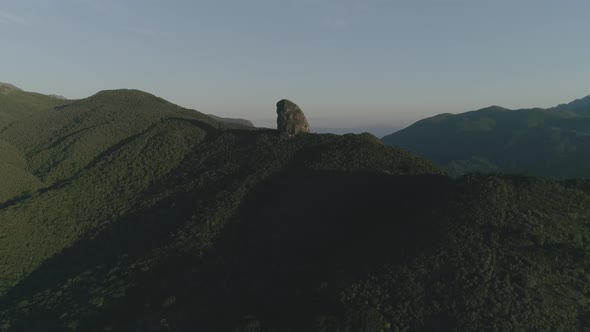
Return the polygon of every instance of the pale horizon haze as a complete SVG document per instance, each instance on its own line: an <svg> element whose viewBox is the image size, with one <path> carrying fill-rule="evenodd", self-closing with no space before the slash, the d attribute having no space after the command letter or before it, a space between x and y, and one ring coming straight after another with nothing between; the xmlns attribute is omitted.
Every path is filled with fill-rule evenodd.
<svg viewBox="0 0 590 332"><path fill-rule="evenodd" d="M1 33L0 80L30 91L62 95L71 99L83 98L105 89L129 88L147 91L182 106L221 116L251 119L258 126L272 127L275 122L275 102L285 97L299 104L310 120L312 127L331 128L373 127L377 128L400 128L423 118L441 113L459 113L493 105L509 108L549 107L590 95L590 46L588 42L590 1L509 0L486 1L470 0L389 0L252 0L170 1L156 0L0 0L0 29Z"/></svg>

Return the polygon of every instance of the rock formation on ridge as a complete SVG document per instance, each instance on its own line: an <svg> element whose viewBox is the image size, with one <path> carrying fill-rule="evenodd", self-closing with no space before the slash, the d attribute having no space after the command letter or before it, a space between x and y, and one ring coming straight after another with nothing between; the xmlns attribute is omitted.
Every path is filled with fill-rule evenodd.
<svg viewBox="0 0 590 332"><path fill-rule="evenodd" d="M277 104L277 128L280 134L286 137L291 138L301 133L309 133L310 129L309 124L302 110L294 103L286 99L282 99Z"/></svg>

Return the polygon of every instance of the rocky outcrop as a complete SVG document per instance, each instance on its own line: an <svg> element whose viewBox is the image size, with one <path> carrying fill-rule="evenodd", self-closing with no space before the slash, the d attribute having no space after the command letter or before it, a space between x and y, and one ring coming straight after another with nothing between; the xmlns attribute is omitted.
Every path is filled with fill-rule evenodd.
<svg viewBox="0 0 590 332"><path fill-rule="evenodd" d="M288 100L284 99L277 102L277 129L282 136L290 138L302 133L309 133L310 129L309 124L302 110L294 103Z"/></svg>

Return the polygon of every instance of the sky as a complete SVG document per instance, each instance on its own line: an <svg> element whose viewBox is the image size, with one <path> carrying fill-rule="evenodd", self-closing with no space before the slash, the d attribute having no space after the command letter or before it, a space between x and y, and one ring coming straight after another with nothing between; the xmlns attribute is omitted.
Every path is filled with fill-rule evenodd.
<svg viewBox="0 0 590 332"><path fill-rule="evenodd" d="M11 83L29 91L83 98L105 89L132 88L147 91L182 106L222 116L248 118L258 125L271 127L276 124L275 103L282 98L291 99L303 109L313 127L403 127L425 117L447 112L456 113L497 105L509 108L548 107L590 95L590 19L590 0L228 0L0 0L0 81Z"/></svg>

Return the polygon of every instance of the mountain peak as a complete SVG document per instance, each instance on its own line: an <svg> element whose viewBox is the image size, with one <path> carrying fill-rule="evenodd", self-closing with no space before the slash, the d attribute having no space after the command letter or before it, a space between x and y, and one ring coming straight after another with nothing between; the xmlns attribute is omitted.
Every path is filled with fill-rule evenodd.
<svg viewBox="0 0 590 332"><path fill-rule="evenodd" d="M52 94L48 95L48 96L54 99L61 100L67 100L67 98L65 96L53 94Z"/></svg>
<svg viewBox="0 0 590 332"><path fill-rule="evenodd" d="M114 105L123 106L121 105L155 104L168 104L168 102L150 93L134 89L117 89L113 90L103 90L85 99L81 100L82 103L94 103Z"/></svg>
<svg viewBox="0 0 590 332"><path fill-rule="evenodd" d="M561 104L553 108L553 110L560 111L577 111L583 108L590 108L590 95L587 96L579 99L578 99L566 104Z"/></svg>
<svg viewBox="0 0 590 332"><path fill-rule="evenodd" d="M491 105L493 106L490 106L483 108L477 111L489 111L493 112L504 111L508 111L509 109L496 105Z"/></svg>
<svg viewBox="0 0 590 332"><path fill-rule="evenodd" d="M151 97L155 97L154 95L147 92L135 89L111 89L107 90L102 90L91 96L88 98L95 98L108 97L108 98L112 97L127 96L127 97L132 96Z"/></svg>
<svg viewBox="0 0 590 332"><path fill-rule="evenodd" d="M13 92L18 91L23 91L23 90L11 84L0 82L0 95L6 95Z"/></svg>

